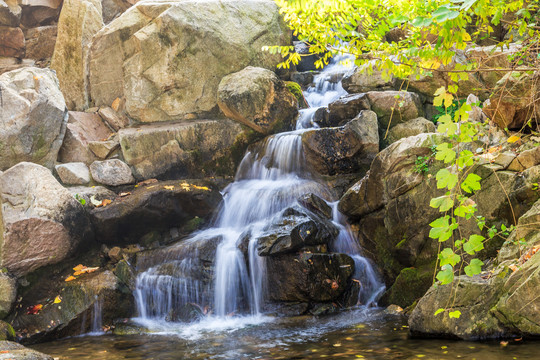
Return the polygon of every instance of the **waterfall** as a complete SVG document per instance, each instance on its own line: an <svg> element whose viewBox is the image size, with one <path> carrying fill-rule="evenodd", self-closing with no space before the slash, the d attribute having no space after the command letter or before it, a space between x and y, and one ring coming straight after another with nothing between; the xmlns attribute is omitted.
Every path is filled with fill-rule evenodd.
<svg viewBox="0 0 540 360"><path fill-rule="evenodd" d="M256 150L248 151L239 165L235 180L223 190L223 201L214 222L210 228L196 233L189 239L177 245L176 258L153 267L138 275L135 293L139 317L143 319L168 320L178 320L172 313L186 307L195 306L206 314L206 309L212 309L214 315L221 318L238 314L260 315L263 310L265 295L265 258L258 255L256 240L267 224L284 210L296 204L301 195L312 193L328 201L332 200L329 189L312 178L306 168L301 139L302 132L318 126L313 120L314 113L318 107L324 106L346 94L341 85L341 79L347 68L338 62L346 58L342 57L314 78L314 85L305 91L305 97L311 108L301 111L295 130L270 136ZM332 251L348 253L355 261L356 267L355 278L361 280L360 300L365 305L375 301L384 288L368 260L363 257L358 243L334 203L334 222L340 231L332 246ZM201 241L219 238L219 244L215 250L214 273L210 275L204 270L205 266L198 260L197 249Z"/></svg>

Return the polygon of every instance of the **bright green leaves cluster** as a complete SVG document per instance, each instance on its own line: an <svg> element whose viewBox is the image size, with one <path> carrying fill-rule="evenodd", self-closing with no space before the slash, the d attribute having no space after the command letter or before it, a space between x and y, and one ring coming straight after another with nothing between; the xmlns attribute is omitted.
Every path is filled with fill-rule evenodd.
<svg viewBox="0 0 540 360"><path fill-rule="evenodd" d="M454 218L452 218L448 215L437 219L430 223L431 229L429 233L429 238L436 239L440 242L444 242L452 237L453 231L457 229L458 225Z"/></svg>

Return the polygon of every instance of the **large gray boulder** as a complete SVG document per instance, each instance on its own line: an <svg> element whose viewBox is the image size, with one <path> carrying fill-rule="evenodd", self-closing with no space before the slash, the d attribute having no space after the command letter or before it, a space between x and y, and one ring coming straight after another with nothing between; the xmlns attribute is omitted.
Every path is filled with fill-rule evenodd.
<svg viewBox="0 0 540 360"><path fill-rule="evenodd" d="M297 99L287 88L284 82L280 80L274 72L266 69L249 66L238 72L228 75L221 80L218 90L218 104L222 112L229 118L248 126L258 132L266 134L291 130L296 120L298 103Z"/></svg>
<svg viewBox="0 0 540 360"><path fill-rule="evenodd" d="M203 118L210 113L217 113L217 92L219 83L223 77L251 65L271 69L280 61L280 56L261 51L264 45L288 45L290 41L289 31L280 17L277 5L271 0L233 0L227 1L205 0L145 1L139 2L96 34L90 50L89 80L91 97L96 106L109 105L118 97L125 98L127 114L136 121L151 122L198 118Z"/></svg>
<svg viewBox="0 0 540 360"><path fill-rule="evenodd" d="M119 186L133 183L135 180L128 165L119 159L109 159L111 160L97 161L93 162L90 166L90 171L94 180L102 184L112 186Z"/></svg>
<svg viewBox="0 0 540 360"><path fill-rule="evenodd" d="M5 73L0 76L0 90L2 97L0 104L0 163L0 169L4 170L22 161L28 161L36 163L52 168L56 159L65 134L67 119L67 113L64 99L59 87L55 73L48 69L24 68Z"/></svg>
<svg viewBox="0 0 540 360"><path fill-rule="evenodd" d="M92 237L89 219L81 204L57 181L49 170L37 164L23 162L5 171L0 177L0 200L2 208L0 214L0 265L16 276L22 276L43 266L60 262L72 253L80 243Z"/></svg>
<svg viewBox="0 0 540 360"><path fill-rule="evenodd" d="M118 133L123 156L125 160L133 169L134 174L137 179L147 179L152 178L169 179L182 177L193 178L216 175L234 175L238 162L244 151L243 140L243 130L241 125L231 120L224 119L220 120L198 120L147 125L137 127L121 129Z"/></svg>

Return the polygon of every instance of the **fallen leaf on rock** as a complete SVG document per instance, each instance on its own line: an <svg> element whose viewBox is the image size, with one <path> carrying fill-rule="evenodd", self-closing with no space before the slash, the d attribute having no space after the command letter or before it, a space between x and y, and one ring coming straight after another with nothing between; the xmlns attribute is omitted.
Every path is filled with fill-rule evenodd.
<svg viewBox="0 0 540 360"><path fill-rule="evenodd" d="M118 97L112 102L111 107L112 109L117 112L119 108L121 100Z"/></svg>
<svg viewBox="0 0 540 360"><path fill-rule="evenodd" d="M91 273L99 269L99 267L88 267L84 266L78 270L75 271L73 275L76 276L81 275L87 273Z"/></svg>
<svg viewBox="0 0 540 360"><path fill-rule="evenodd" d="M510 136L507 140L508 143L512 143L516 142L521 139L519 136L513 135L514 136Z"/></svg>
<svg viewBox="0 0 540 360"><path fill-rule="evenodd" d="M192 185L193 188L201 190L207 191L211 190L207 187L203 186Z"/></svg>
<svg viewBox="0 0 540 360"><path fill-rule="evenodd" d="M67 282L72 281L76 279L77 278L73 276L69 276L64 280Z"/></svg>
<svg viewBox="0 0 540 360"><path fill-rule="evenodd" d="M58 296L56 296L53 302L55 304L59 303L63 300L62 299L59 294Z"/></svg>
<svg viewBox="0 0 540 360"><path fill-rule="evenodd" d="M514 265L516 264L512 264L507 267L509 268L513 271L511 272L515 272L519 269L518 266Z"/></svg>
<svg viewBox="0 0 540 360"><path fill-rule="evenodd" d="M104 199L101 204L101 206L105 207L106 206L112 203L112 200L108 199Z"/></svg>
<svg viewBox="0 0 540 360"><path fill-rule="evenodd" d="M42 311L43 305L41 304L36 304L38 305L31 306L27 308L27 314L33 315L38 314L41 309Z"/></svg>
<svg viewBox="0 0 540 360"><path fill-rule="evenodd" d="M90 198L90 202L96 207L102 206L101 205L101 201L97 200L93 194Z"/></svg>
<svg viewBox="0 0 540 360"><path fill-rule="evenodd" d="M136 187L139 186L145 186L151 184L157 183L158 181L158 180L154 178L152 179L148 179L141 182L137 183Z"/></svg>
<svg viewBox="0 0 540 360"><path fill-rule="evenodd" d="M123 192L119 194L119 197L125 197L131 195L131 192Z"/></svg>
<svg viewBox="0 0 540 360"><path fill-rule="evenodd" d="M167 185L163 187L165 188L163 189L170 190L174 190L174 186L172 185Z"/></svg>

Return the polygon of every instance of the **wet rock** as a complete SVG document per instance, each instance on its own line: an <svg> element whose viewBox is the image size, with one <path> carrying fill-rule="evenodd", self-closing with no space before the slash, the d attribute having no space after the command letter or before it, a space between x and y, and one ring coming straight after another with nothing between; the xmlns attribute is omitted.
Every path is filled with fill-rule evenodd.
<svg viewBox="0 0 540 360"><path fill-rule="evenodd" d="M14 302L16 299L17 287L16 280L6 273L4 272L0 272L0 319L5 318L10 311Z"/></svg>
<svg viewBox="0 0 540 360"><path fill-rule="evenodd" d="M309 303L303 302L294 302L290 303L271 304L268 310L276 313L280 316L290 317L303 315L308 312L309 307Z"/></svg>
<svg viewBox="0 0 540 360"><path fill-rule="evenodd" d="M90 148L90 143L96 141L103 141L107 139L111 136L112 132L103 122L101 118L97 113L77 112L70 111L65 138L58 155L58 160L63 163L74 162L83 162L89 166L94 161L99 159L97 157Z"/></svg>
<svg viewBox="0 0 540 360"><path fill-rule="evenodd" d="M400 306L393 304L391 305L390 305L383 311L387 314L392 315L403 315L403 311L405 311Z"/></svg>
<svg viewBox="0 0 540 360"><path fill-rule="evenodd" d="M22 342L31 343L50 340L62 337L77 335L90 331L92 327L92 320L96 307L100 307L103 325L112 324L113 320L122 317L129 317L132 312L133 300L131 292L122 292L117 277L109 270L99 271L93 273L81 275L73 281L65 282L63 277L56 276L51 279L45 279L28 289L23 299L23 307L15 312L12 321L13 327L22 337ZM61 297L61 302L56 304L52 303L42 308L37 314L27 314L27 306L32 306L36 304L46 304L57 295Z"/></svg>
<svg viewBox="0 0 540 360"><path fill-rule="evenodd" d="M16 336L15 332L11 325L5 322L0 320L0 350L5 350L1 348L1 343L7 340L10 341L14 341Z"/></svg>
<svg viewBox="0 0 540 360"><path fill-rule="evenodd" d="M109 159L111 160L97 161L93 162L90 166L90 171L94 180L105 185L116 186L124 185L134 183L135 180L128 165L120 160L116 159Z"/></svg>
<svg viewBox="0 0 540 360"><path fill-rule="evenodd" d="M249 66L238 72L225 76L221 81L218 88L218 104L221 110L227 117L246 125L258 132L265 134L275 133L292 129L297 113L298 102L296 98L287 88L284 82L279 79L273 71Z"/></svg>
<svg viewBox="0 0 540 360"><path fill-rule="evenodd" d="M129 126L129 120L126 116L122 116L115 111L115 110L110 107L101 107L98 112L101 117L114 131L118 131L119 129L124 128Z"/></svg>
<svg viewBox="0 0 540 360"><path fill-rule="evenodd" d="M320 57L319 55L315 54L310 54L309 45L301 41L293 41L294 49L295 52L302 55L300 62L296 66L296 70L300 72L312 71L317 70L315 63Z"/></svg>
<svg viewBox="0 0 540 360"><path fill-rule="evenodd" d="M433 276L435 269L434 264L428 264L418 268L410 267L402 269L393 284L383 296L380 302L384 304L396 304L394 306L407 307L414 303L414 302L430 288L433 282Z"/></svg>
<svg viewBox="0 0 540 360"><path fill-rule="evenodd" d="M92 221L97 231L97 240L107 244L132 243L138 242L143 235L153 230L173 227L180 228L195 217L209 219L215 209L221 201L221 197L218 191L211 188L209 184L203 181L189 181L174 181L162 182L147 186L141 186L132 190L130 195L116 199L109 205L91 210Z"/></svg>
<svg viewBox="0 0 540 360"><path fill-rule="evenodd" d="M22 12L17 0L2 0L0 3L0 26L15 27L19 25Z"/></svg>
<svg viewBox="0 0 540 360"><path fill-rule="evenodd" d="M55 360L50 356L42 353L25 347L22 345L15 342L9 341L0 341L0 349L2 352L0 355L0 359L5 360L13 359L14 360Z"/></svg>
<svg viewBox="0 0 540 360"><path fill-rule="evenodd" d="M26 52L25 57L36 60L50 59L52 57L57 38L58 29L57 25L49 25L25 30L26 48Z"/></svg>
<svg viewBox="0 0 540 360"><path fill-rule="evenodd" d="M486 115L502 129L521 129L531 119L540 119L540 115L537 110L540 105L540 90L537 84L540 77L540 73L529 74L525 72L509 72L497 83L487 105L484 106L483 110Z"/></svg>
<svg viewBox="0 0 540 360"><path fill-rule="evenodd" d="M366 93L370 91L376 91L393 90L395 81L391 76L389 80L382 77L382 72L378 70L371 65L372 70L372 74L368 74L368 73L355 66L355 67L347 72L343 78L342 83L344 89L350 93Z"/></svg>
<svg viewBox="0 0 540 360"><path fill-rule="evenodd" d="M332 219L332 214L333 210L327 203L327 202L318 196L312 193L301 196L298 200L300 205L312 212L323 218Z"/></svg>
<svg viewBox="0 0 540 360"><path fill-rule="evenodd" d="M367 167L375 156L379 150L379 139L376 113L369 111L362 111L356 118L341 127L316 129L307 131L302 134L302 139L306 160L309 166L319 174L328 175L352 173L360 171L363 167Z"/></svg>
<svg viewBox="0 0 540 360"><path fill-rule="evenodd" d="M295 72L291 73L291 80L301 85L303 89L304 89L311 85L313 82L314 76L319 73L318 72L310 71L307 71L303 72Z"/></svg>
<svg viewBox="0 0 540 360"><path fill-rule="evenodd" d="M354 260L345 254L331 254L303 253L301 254L285 254L267 258L268 290L268 296L271 301L300 302L326 302L335 300L343 294L349 284L349 280L354 270Z"/></svg>
<svg viewBox="0 0 540 360"><path fill-rule="evenodd" d="M89 77L91 96L96 106L110 106L117 97L125 98L127 115L132 119L142 122L155 122L197 118L202 119L218 114L217 99L218 84L224 76L251 66L273 69L281 60L279 55L270 55L260 49L265 45L290 45L289 31L279 15L277 5L271 1L254 1L238 0L225 2L217 1L206 1L202 7L199 1L175 1L164 2L139 2L96 34L91 47Z"/></svg>
<svg viewBox="0 0 540 360"><path fill-rule="evenodd" d="M377 115L380 129L386 131L386 129L395 126L400 123L420 117L424 114L422 103L419 96L415 93L403 91L373 91L366 93L370 102L371 108Z"/></svg>
<svg viewBox="0 0 540 360"><path fill-rule="evenodd" d="M101 0L64 0L58 24L58 31L56 43L51 61L51 68L56 71L62 91L65 97L68 110L85 110L88 106L87 61L88 49L93 37L103 26Z"/></svg>
<svg viewBox="0 0 540 360"><path fill-rule="evenodd" d="M323 122L318 124L321 126L342 126L349 121L357 117L362 110L370 110L370 104L366 94L350 94L342 97L328 105L328 123Z"/></svg>
<svg viewBox="0 0 540 360"><path fill-rule="evenodd" d="M24 68L5 73L0 76L0 87L2 94L2 100L0 104L0 120L4 125L0 130L0 169L4 170L22 161L30 161L51 168L55 162L66 130L67 116L64 99L58 85L58 81L53 71L47 69L29 68Z"/></svg>
<svg viewBox="0 0 540 360"><path fill-rule="evenodd" d="M85 163L79 162L74 163L70 163L57 165L55 167L56 171L62 182L67 185L83 185L87 184L91 181L90 177L90 173L88 168Z"/></svg>
<svg viewBox="0 0 540 360"><path fill-rule="evenodd" d="M166 316L165 320L171 322L193 322L201 319L205 316L202 309L197 304L188 303L183 306L179 309L171 310L171 312Z"/></svg>
<svg viewBox="0 0 540 360"><path fill-rule="evenodd" d="M322 304L315 304L311 310L310 308L310 313L314 316L320 316L333 314L338 312L339 310L337 304L329 304L326 303Z"/></svg>
<svg viewBox="0 0 540 360"><path fill-rule="evenodd" d="M119 130L119 139L123 155L127 163L133 167L135 178L140 179L158 178L165 179L184 177L199 177L221 175L234 175L237 165L244 153L244 139L241 135L243 130L240 124L228 119L220 120L200 120L163 124L146 125L135 128L128 128Z"/></svg>
<svg viewBox="0 0 540 360"><path fill-rule="evenodd" d="M10 27L0 26L0 56L7 57L24 58L25 54L25 42L24 35L21 29L17 27Z"/></svg>
<svg viewBox="0 0 540 360"><path fill-rule="evenodd" d="M257 238L257 248L259 256L274 256L280 254L294 252L306 246L326 245L333 240L338 235L339 231L331 222L306 211L299 207L293 207L285 210L282 214L264 229L264 233Z"/></svg>
<svg viewBox="0 0 540 360"><path fill-rule="evenodd" d="M0 178L0 200L3 206L1 215L2 233L0 238L2 250L1 266L7 268L13 275L22 276L45 265L58 263L63 260L75 250L79 244L92 239L93 235L88 218L82 206L54 177L49 170L39 165L23 162L4 172Z"/></svg>
<svg viewBox="0 0 540 360"><path fill-rule="evenodd" d="M422 133L434 133L436 130L435 124L433 122L426 119L422 117L407 121L403 123L398 124L390 129L386 138L385 143L389 145L403 138L418 135Z"/></svg>

